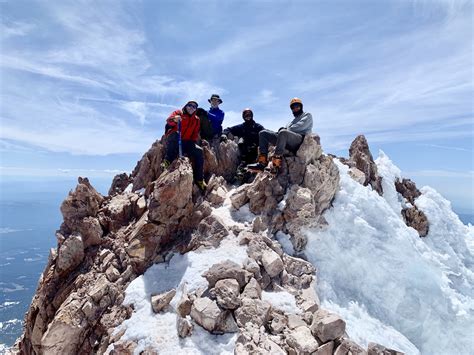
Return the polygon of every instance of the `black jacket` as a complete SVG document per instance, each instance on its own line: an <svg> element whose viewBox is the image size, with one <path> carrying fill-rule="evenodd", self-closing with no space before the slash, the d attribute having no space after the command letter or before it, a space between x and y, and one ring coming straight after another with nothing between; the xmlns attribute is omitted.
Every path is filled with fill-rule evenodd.
<svg viewBox="0 0 474 355"><path fill-rule="evenodd" d="M259 132L265 128L263 126L257 123L253 120L249 121L245 121L244 123L231 127L227 128L223 131L223 134L228 135L230 132L234 136L236 136L243 139L245 144L250 146L251 145L257 145L258 147L259 141Z"/></svg>

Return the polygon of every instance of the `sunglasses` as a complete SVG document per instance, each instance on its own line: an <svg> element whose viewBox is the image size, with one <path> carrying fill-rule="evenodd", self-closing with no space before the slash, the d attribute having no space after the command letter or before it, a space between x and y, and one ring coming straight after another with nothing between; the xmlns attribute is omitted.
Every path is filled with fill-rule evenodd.
<svg viewBox="0 0 474 355"><path fill-rule="evenodd" d="M198 109L196 108L198 107L194 104L187 104L186 106L190 108Z"/></svg>

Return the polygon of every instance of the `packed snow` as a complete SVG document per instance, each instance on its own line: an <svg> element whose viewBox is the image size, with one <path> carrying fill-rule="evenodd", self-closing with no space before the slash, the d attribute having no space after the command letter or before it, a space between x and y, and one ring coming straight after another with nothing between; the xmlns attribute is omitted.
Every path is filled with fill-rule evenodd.
<svg viewBox="0 0 474 355"><path fill-rule="evenodd" d="M474 329L473 256L467 245L466 240L473 237L473 227L463 225L451 209L450 203L430 187L421 188L423 195L414 202L426 214L430 223L430 230L427 237L421 239L415 230L406 226L400 212L405 203L395 190L394 181L401 173L382 151L376 162L383 180L384 196L380 196L369 187L362 186L350 177L346 166L336 161L341 177L340 188L331 208L324 215L329 224L326 228L309 230L306 251L308 258L319 269L317 291L325 307L343 316L347 321L347 333L363 346L372 341L412 354L472 354Z"/></svg>
<svg viewBox="0 0 474 355"><path fill-rule="evenodd" d="M270 292L262 291L262 300L267 302L271 304L274 309L277 309L290 314L299 314L303 311L297 306L295 298L293 295L286 291L274 292Z"/></svg>

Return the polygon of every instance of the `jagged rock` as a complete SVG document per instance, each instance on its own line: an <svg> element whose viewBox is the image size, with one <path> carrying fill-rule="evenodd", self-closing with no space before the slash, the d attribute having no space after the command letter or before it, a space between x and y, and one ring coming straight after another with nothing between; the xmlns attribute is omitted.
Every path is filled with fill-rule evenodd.
<svg viewBox="0 0 474 355"><path fill-rule="evenodd" d="M277 313L278 312L273 312L272 317L271 324L270 322L269 328L273 335L274 334L278 334L283 332L288 323L288 321L287 317L283 314Z"/></svg>
<svg viewBox="0 0 474 355"><path fill-rule="evenodd" d="M81 304L79 300L74 300L70 299L61 306L53 320L49 325L41 340L41 348L45 353L60 354L70 354L75 353L84 338L84 332L86 331L87 321L82 318L82 312L80 312Z"/></svg>
<svg viewBox="0 0 474 355"><path fill-rule="evenodd" d="M302 158L305 165L312 163L319 159L322 154L322 149L320 143L320 139L318 135L306 135L296 154L297 157Z"/></svg>
<svg viewBox="0 0 474 355"><path fill-rule="evenodd" d="M123 342L115 343L113 347L113 350L110 351L110 355L130 355L134 354L134 351L138 345L135 341L127 341Z"/></svg>
<svg viewBox="0 0 474 355"><path fill-rule="evenodd" d="M133 213L133 206L129 194L124 195L120 194L113 197L108 204L104 207L104 213L108 218L109 221L108 226L111 231L116 231L121 227L127 224L132 219Z"/></svg>
<svg viewBox="0 0 474 355"><path fill-rule="evenodd" d="M243 292L242 293L241 298L246 298L261 299L261 296L262 290L260 285L255 278L252 278L245 287Z"/></svg>
<svg viewBox="0 0 474 355"><path fill-rule="evenodd" d="M222 176L216 177L214 174L208 182L207 192L208 192L206 197L209 202L215 207L221 206L226 197L227 191L224 178Z"/></svg>
<svg viewBox="0 0 474 355"><path fill-rule="evenodd" d="M291 314L289 315L288 316L288 328L291 329L295 329L301 326L306 326L306 322L301 318L301 316L295 314Z"/></svg>
<svg viewBox="0 0 474 355"><path fill-rule="evenodd" d="M244 205L249 202L249 198L247 195L247 190L249 185L245 184L240 186L239 186L235 191L230 197L232 207L238 210L239 209Z"/></svg>
<svg viewBox="0 0 474 355"><path fill-rule="evenodd" d="M349 170L349 175L357 182L363 186L366 180L366 178L365 173L355 167L351 167Z"/></svg>
<svg viewBox="0 0 474 355"><path fill-rule="evenodd" d="M366 351L361 347L357 344L349 339L344 338L341 343L334 352L334 355L367 355L367 351Z"/></svg>
<svg viewBox="0 0 474 355"><path fill-rule="evenodd" d="M253 323L258 326L264 325L269 319L270 312L271 308L270 304L264 301L257 299L253 299L245 297L242 300L241 306L234 312L236 319L237 323L240 327L244 327L246 323Z"/></svg>
<svg viewBox="0 0 474 355"><path fill-rule="evenodd" d="M364 135L360 135L355 138L350 147L349 151L350 159L350 166L354 166L365 174L365 180L363 185L366 186L370 184L375 191L382 195L383 191L381 183L381 178L377 172L377 167L374 161L371 153L366 139Z"/></svg>
<svg viewBox="0 0 474 355"><path fill-rule="evenodd" d="M428 234L429 230L429 223L427 218L423 211L419 210L417 207L409 207L411 208L406 208L401 211L403 217L407 226L414 228L419 233L420 237L424 237Z"/></svg>
<svg viewBox="0 0 474 355"><path fill-rule="evenodd" d="M149 211L149 219L158 223L166 224L174 223L178 223L184 216L191 215L193 207L192 197L193 179L193 171L188 159L179 159L172 164L168 171L162 174L156 182L152 195L150 196Z"/></svg>
<svg viewBox="0 0 474 355"><path fill-rule="evenodd" d="M320 301L318 296L315 290L314 281L309 287L301 289L296 297L298 306L305 312L310 312L311 315L319 309Z"/></svg>
<svg viewBox="0 0 474 355"><path fill-rule="evenodd" d="M220 217L215 215L210 215L202 220L199 224L197 230L198 234L194 243L198 246L209 246L218 247L222 239L229 235L229 231Z"/></svg>
<svg viewBox="0 0 474 355"><path fill-rule="evenodd" d="M398 178L395 182L396 191L398 192L413 205L415 205L415 199L420 196L421 196L421 193L417 188L415 183L409 179L407 179L403 178L401 182Z"/></svg>
<svg viewBox="0 0 474 355"><path fill-rule="evenodd" d="M72 235L65 240L59 248L57 262L56 264L57 270L60 274L64 274L76 268L81 263L84 258L84 246L81 235L75 234L77 235Z"/></svg>
<svg viewBox="0 0 474 355"><path fill-rule="evenodd" d="M176 311L183 318L190 314L192 306L192 302L186 292L183 292L179 301L178 302Z"/></svg>
<svg viewBox="0 0 474 355"><path fill-rule="evenodd" d="M114 266L110 265L107 269L105 273L106 273L106 276L109 281L113 282L117 281L120 277L120 273L119 272Z"/></svg>
<svg viewBox="0 0 474 355"><path fill-rule="evenodd" d="M141 217L146 210L147 209L147 205L146 198L143 196L141 196L136 202L134 206L134 215L138 217L138 218Z"/></svg>
<svg viewBox="0 0 474 355"><path fill-rule="evenodd" d="M61 205L60 209L63 216L65 225L69 228L70 232L77 230L77 223L81 221L85 217L96 216L104 199L90 184L87 178L78 177L78 184L74 192L70 192L68 196Z"/></svg>
<svg viewBox="0 0 474 355"><path fill-rule="evenodd" d="M237 144L229 139L227 142L222 142L219 144L215 144L212 148L207 144L203 144L204 162L204 174L209 177L213 174L224 177L224 179L231 183L234 178L239 162L239 153Z"/></svg>
<svg viewBox="0 0 474 355"><path fill-rule="evenodd" d="M111 196L115 194L119 194L123 192L132 181L131 177L126 173L122 173L117 175L116 175L113 180L110 188L108 192L109 195Z"/></svg>
<svg viewBox="0 0 474 355"><path fill-rule="evenodd" d="M270 277L274 277L281 273L283 271L284 265L283 267L283 262L280 257L277 253L270 249L268 249L263 252L261 260L262 260L262 264L265 269L265 270L269 275Z"/></svg>
<svg viewBox="0 0 474 355"><path fill-rule="evenodd" d="M219 324L218 325L215 330L214 333L235 333L239 331L239 328L232 314L232 312L227 312L227 315L223 322Z"/></svg>
<svg viewBox="0 0 474 355"><path fill-rule="evenodd" d="M89 296L93 299L95 303L99 303L103 296L107 294L109 287L110 284L105 276L101 276L98 280L95 281L94 285L90 291Z"/></svg>
<svg viewBox="0 0 474 355"><path fill-rule="evenodd" d="M160 312L167 307L175 295L176 293L176 289L172 289L164 293L156 295L152 295L151 298L151 304L152 308L155 313L159 313Z"/></svg>
<svg viewBox="0 0 474 355"><path fill-rule="evenodd" d="M258 216L253 220L252 225L252 231L255 233L259 233L266 230L268 228L266 224L263 221L261 217L262 216Z"/></svg>
<svg viewBox="0 0 474 355"><path fill-rule="evenodd" d="M382 345L376 343L370 342L368 345L368 355L404 355L404 353L391 349L387 348Z"/></svg>
<svg viewBox="0 0 474 355"><path fill-rule="evenodd" d="M190 313L193 320L207 330L211 332L220 327L225 320L227 316L227 311L220 309L216 302L207 297L198 297L194 302Z"/></svg>
<svg viewBox="0 0 474 355"><path fill-rule="evenodd" d="M218 305L226 309L236 309L240 304L240 298L239 300L240 292L240 287L238 282L234 279L223 279L216 282L214 289L214 294L215 294Z"/></svg>
<svg viewBox="0 0 474 355"><path fill-rule="evenodd" d="M285 270L289 273L296 276L301 276L305 274L306 274L310 275L315 273L315 267L310 263L302 259L293 257L288 255L284 255L283 257L284 267L285 265Z"/></svg>
<svg viewBox="0 0 474 355"><path fill-rule="evenodd" d="M93 217L86 217L79 223L79 231L83 238L84 248L101 244L103 235L103 231L98 219Z"/></svg>
<svg viewBox="0 0 474 355"><path fill-rule="evenodd" d="M311 333L311 330L306 326L299 326L290 332L287 336L287 341L288 345L295 349L299 353L309 354L314 352L318 349L319 345L318 343Z"/></svg>
<svg viewBox="0 0 474 355"><path fill-rule="evenodd" d="M162 171L160 165L162 161L164 154L165 150L163 144L159 141L155 141L152 146L143 156L134 169L131 175L133 182L133 191L145 188L159 176Z"/></svg>
<svg viewBox="0 0 474 355"><path fill-rule="evenodd" d="M244 262L244 267L245 269L253 274L255 278L259 278L261 276L260 273L260 268L258 264L255 260L251 258L247 258Z"/></svg>
<svg viewBox="0 0 474 355"><path fill-rule="evenodd" d="M313 323L311 325L311 330L314 336L316 336L323 342L327 342L335 339L343 335L345 331L345 321L341 319L338 315L328 312L324 310L320 309L314 313Z"/></svg>
<svg viewBox="0 0 474 355"><path fill-rule="evenodd" d="M273 214L284 195L285 191L277 179L273 179L267 174L258 174L252 183L247 188L247 196L249 199L249 208L252 213L257 214Z"/></svg>
<svg viewBox="0 0 474 355"><path fill-rule="evenodd" d="M225 279L236 279L242 289L249 281L252 276L252 274L244 269L234 262L227 260L226 261L213 265L209 270L205 272L202 276L207 279L210 287L214 287L217 281Z"/></svg>
<svg viewBox="0 0 474 355"><path fill-rule="evenodd" d="M179 315L177 315L177 319L176 324L177 330L179 337L184 338L189 336L192 335L193 327L193 326L189 319L182 317Z"/></svg>
<svg viewBox="0 0 474 355"><path fill-rule="evenodd" d="M322 345L317 349L315 353L311 354L314 355L332 355L333 353L334 347L334 343L335 342L331 341L327 343Z"/></svg>

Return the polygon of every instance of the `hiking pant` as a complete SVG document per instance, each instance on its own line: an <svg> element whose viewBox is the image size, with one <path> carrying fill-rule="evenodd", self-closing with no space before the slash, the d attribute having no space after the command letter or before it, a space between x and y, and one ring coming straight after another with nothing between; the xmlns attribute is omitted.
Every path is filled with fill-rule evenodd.
<svg viewBox="0 0 474 355"><path fill-rule="evenodd" d="M242 139L244 138L240 138L238 142L238 146L240 154L241 160L245 165L250 164L255 162L257 158L257 146L254 144L248 144Z"/></svg>
<svg viewBox="0 0 474 355"><path fill-rule="evenodd" d="M183 154L191 158L194 162L193 170L194 176L195 181L203 181L203 151L201 147L196 144L196 142L187 140L182 140L182 148ZM179 153L178 134L177 132L173 132L168 136L166 144L166 152L165 159L171 162L177 158Z"/></svg>
<svg viewBox="0 0 474 355"><path fill-rule="evenodd" d="M273 144L276 146L275 151L275 155L283 155L285 149L289 150L295 153L303 141L303 135L290 131L286 129L281 129L278 133L270 130L263 130L259 132L259 146L260 154L268 154L268 150L269 144Z"/></svg>

